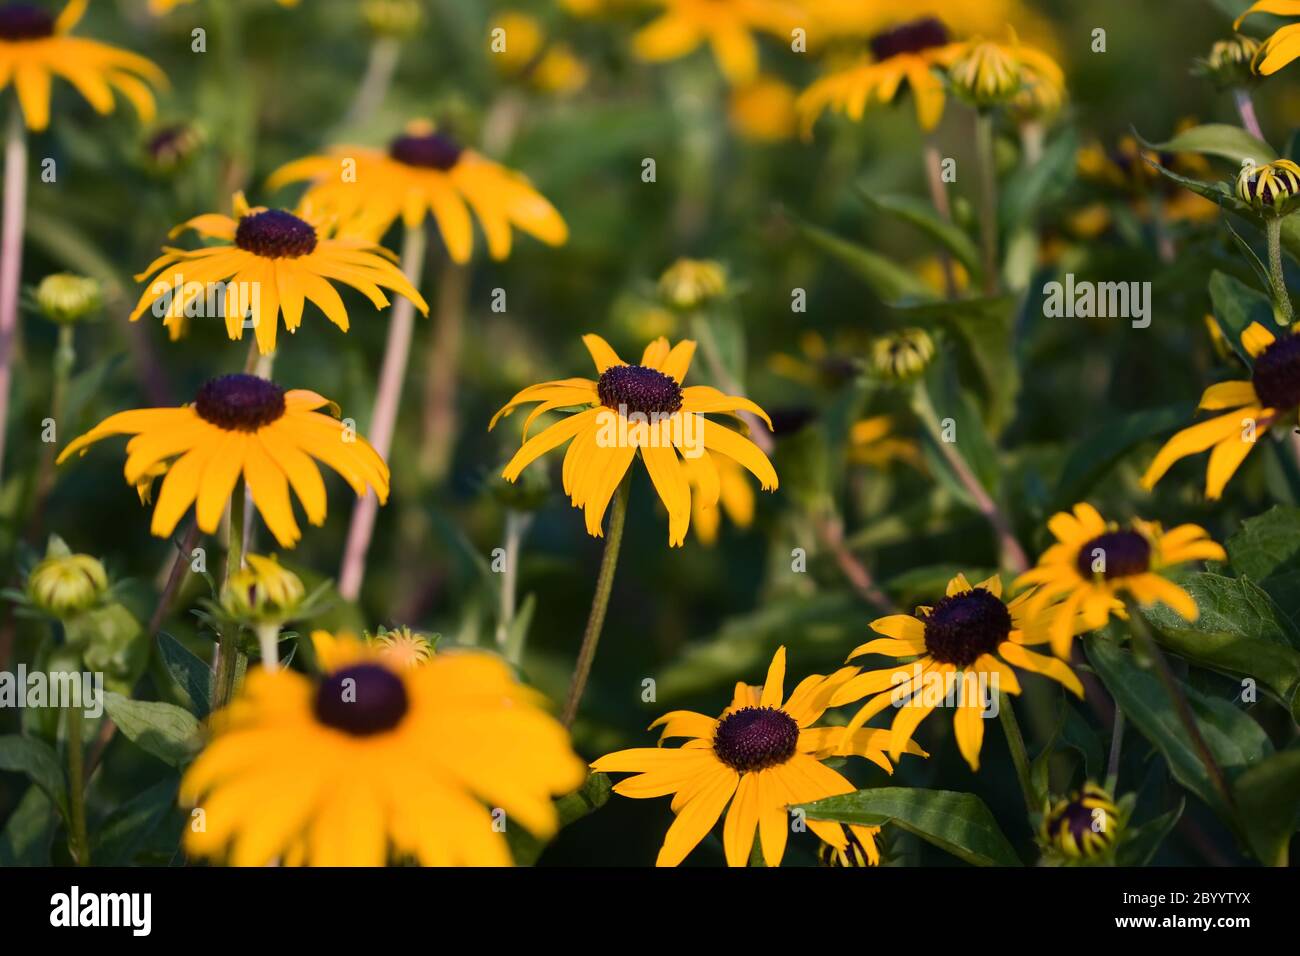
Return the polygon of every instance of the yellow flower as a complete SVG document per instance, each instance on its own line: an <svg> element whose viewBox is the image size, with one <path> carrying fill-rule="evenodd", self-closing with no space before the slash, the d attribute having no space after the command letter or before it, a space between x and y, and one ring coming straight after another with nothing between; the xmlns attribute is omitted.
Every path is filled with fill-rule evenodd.
<svg viewBox="0 0 1300 956"><path fill-rule="evenodd" d="M285 391L270 381L239 373L208 381L199 391L194 404L175 408L138 409L115 414L69 444L57 459L61 462L107 436L126 434L135 436L127 443L126 481L133 485L159 462L170 461L154 510L151 531L156 536L168 538L191 504L195 504L198 527L205 533L214 533L238 479L242 476L253 496L253 503L282 547L293 547L301 536L288 491L292 487L312 525L322 526L326 515L326 490L314 458L336 470L360 497L372 488L383 503L388 499L389 467L368 443L335 418L315 411L330 402L307 389Z"/></svg>
<svg viewBox="0 0 1300 956"><path fill-rule="evenodd" d="M776 77L761 75L751 83L734 89L731 95L728 114L731 125L744 139L759 143L774 143L789 139L793 136L797 123L795 91L786 83Z"/></svg>
<svg viewBox="0 0 1300 956"><path fill-rule="evenodd" d="M730 458L721 455L715 461L718 478L718 501L712 508L707 506L703 488L694 480L695 472L690 472L694 494L692 498L692 520L696 536L703 545L712 546L717 540L722 510L726 513L731 522L741 528L747 528L752 524L755 511L756 497L742 467Z"/></svg>
<svg viewBox="0 0 1300 956"><path fill-rule="evenodd" d="M1262 44L1254 38L1235 33L1231 38L1214 42L1207 57L1197 61L1198 72L1206 76L1220 89L1251 86L1257 79L1253 71L1253 66Z"/></svg>
<svg viewBox="0 0 1300 956"><path fill-rule="evenodd" d="M1278 338L1258 323L1252 323L1242 335L1242 344L1255 361L1250 380L1221 382L1206 388L1198 408L1224 413L1180 431L1161 449L1141 479L1142 486L1150 491L1177 460L1213 448L1207 468L1205 493L1208 499L1218 499L1227 483L1253 448L1257 437L1282 418L1293 415L1300 404L1300 336L1290 333Z"/></svg>
<svg viewBox="0 0 1300 956"><path fill-rule="evenodd" d="M1018 577L1015 586L1040 585L1029 600L1028 616L1035 620L1052 604L1060 608L1043 617L1056 656L1068 659L1076 615L1086 632L1104 626L1113 613L1124 613L1120 598L1127 593L1143 607L1162 603L1186 620L1195 621L1200 613L1193 597L1162 574L1170 567L1189 561L1226 559L1226 553L1199 525L1183 524L1165 533L1159 524L1135 519L1127 529L1106 520L1088 503L1077 503L1071 512L1057 512L1047 524L1057 541L1040 556L1037 566Z"/></svg>
<svg viewBox="0 0 1300 956"><path fill-rule="evenodd" d="M844 113L855 122L861 119L868 104L890 104L906 82L915 100L918 122L924 130L932 130L942 118L945 100L943 79L936 70L950 66L954 58L965 47L950 42L947 27L937 17L928 17L896 26L871 38L871 53L849 68L830 74L816 81L799 98L797 107L805 137L810 135L816 121L827 108Z"/></svg>
<svg viewBox="0 0 1300 956"><path fill-rule="evenodd" d="M1039 835L1040 843L1048 850L1060 854L1070 861L1089 861L1105 855L1116 845L1123 826L1122 815L1111 794L1095 783L1089 782L1080 791L1045 807Z"/></svg>
<svg viewBox="0 0 1300 956"><path fill-rule="evenodd" d="M880 865L880 852L874 839L860 840L857 835L860 830L867 829L878 832L879 828L866 828L848 825L843 827L844 845L839 847L821 840L818 849L818 860L821 866L836 868L861 868Z"/></svg>
<svg viewBox="0 0 1300 956"><path fill-rule="evenodd" d="M91 555L69 553L61 541L59 546L51 545L46 556L30 573L27 580L27 596L35 606L46 613L61 619L74 616L93 607L108 589L109 582L103 564Z"/></svg>
<svg viewBox="0 0 1300 956"><path fill-rule="evenodd" d="M382 630L372 638L372 642L380 649L380 655L388 664L396 669L405 669L419 666L428 662L434 655L434 645L424 636L404 626L393 630Z"/></svg>
<svg viewBox="0 0 1300 956"><path fill-rule="evenodd" d="M1290 24L1277 30L1264 41L1254 58L1254 68L1257 73L1267 76L1278 71L1300 56L1300 24ZM1281 16L1300 16L1300 0L1259 0L1237 18L1232 28L1237 31L1245 19L1257 13L1263 13Z"/></svg>
<svg viewBox="0 0 1300 956"><path fill-rule="evenodd" d="M585 508L587 533L601 538L603 514L638 452L669 515L669 545L682 546L692 514L692 483L706 507L715 507L720 495L720 478L713 454L731 458L753 473L764 490L776 490L779 478L765 454L748 438L705 417L705 413L731 413L745 409L771 425L766 412L744 397L729 396L710 386L682 386L695 350L695 343L686 339L672 348L665 337L648 344L638 365L627 365L600 336L590 333L582 338L596 365L599 380L573 378L536 384L517 393L493 418L489 428L523 404L539 403L524 423L525 442L504 469L503 476L512 483L528 465L546 453L568 442L562 470L563 486L574 507ZM579 406L583 409L527 439L532 422L544 412Z"/></svg>
<svg viewBox="0 0 1300 956"><path fill-rule="evenodd" d="M870 362L873 372L883 379L905 382L915 378L923 373L935 355L934 341L923 328L906 328L879 337L872 342Z"/></svg>
<svg viewBox="0 0 1300 956"><path fill-rule="evenodd" d="M551 797L577 789L586 775L562 725L541 709L541 696L515 682L504 662L476 651L440 654L424 666L399 670L355 638L318 632L312 636L326 672L317 680L289 670L249 673L243 694L212 718L214 737L183 777L180 799L203 810L203 827L187 827L184 847L195 856L229 860L235 866L262 866L278 859L288 865L379 866L392 859L413 858L425 866L511 864L506 840L489 807L504 809L510 822L544 838L556 832L557 816Z"/></svg>
<svg viewBox="0 0 1300 956"><path fill-rule="evenodd" d="M690 310L725 294L727 290L727 274L724 266L713 260L700 260L680 258L662 273L658 281L658 290L661 297L667 304L679 309Z"/></svg>
<svg viewBox="0 0 1300 956"><path fill-rule="evenodd" d="M492 60L497 69L508 74L521 73L534 62L543 45L545 38L541 25L535 17L515 10L506 10L497 15L489 24L489 35L495 41L499 35L501 45L492 47Z"/></svg>
<svg viewBox="0 0 1300 956"><path fill-rule="evenodd" d="M1300 166L1288 159L1280 159L1261 165L1248 164L1243 166L1236 180L1236 192L1239 199L1264 213L1279 216L1289 212L1300 191Z"/></svg>
<svg viewBox="0 0 1300 956"><path fill-rule="evenodd" d="M848 459L854 463L876 468L883 468L896 461L902 462L920 471L925 471L925 464L918 444L913 440L894 436L894 423L891 416L882 414L857 421L851 428L849 436Z"/></svg>
<svg viewBox="0 0 1300 956"><path fill-rule="evenodd" d="M341 234L353 234L378 240L400 216L407 228L417 228L431 212L451 258L458 263L468 263L473 245L473 229L467 205L479 220L492 258L503 259L510 255L513 226L555 247L567 241L568 229L561 215L531 185L524 176L487 159L424 122L414 122L383 151L363 147L337 146L329 154L303 158L281 167L269 178L268 187L273 189L290 182L311 180L304 202L339 219Z"/></svg>
<svg viewBox="0 0 1300 956"><path fill-rule="evenodd" d="M206 238L222 240L229 244L210 245L191 251L169 247L136 278L149 283L129 318L136 322L151 305L174 336L189 314L214 310L219 293L229 339L242 340L246 314L250 314L260 353L267 354L275 349L280 314L288 331L294 333L301 323L305 301L311 301L343 332L350 327L346 308L330 280L358 289L379 309L390 304L380 287L405 295L427 314L428 304L383 250L362 239L331 238L329 229L310 218L308 213L248 206L242 192L234 196L234 217L213 213L197 216L171 230L172 237L189 228Z"/></svg>
<svg viewBox="0 0 1300 956"><path fill-rule="evenodd" d="M1012 666L1051 678L1082 698L1083 688L1066 663L1028 648L1048 639L1036 629L1030 629L1029 593L1005 603L1000 580L996 575L973 587L961 573L949 581L945 598L932 607L918 607L915 615L895 614L875 620L870 627L882 636L852 650L850 658L870 654L915 660L861 673L839 687L830 700L833 707L870 697L846 726L849 734L892 704L898 709L889 733L889 753L895 760L921 721L940 705L954 707L954 730L959 750L973 771L978 770L984 732L985 711L1000 693L1020 694L1020 685ZM1064 626L1077 632L1082 623L1067 617Z"/></svg>
<svg viewBox="0 0 1300 956"><path fill-rule="evenodd" d="M243 556L247 564L230 575L224 583L221 598L222 609L231 617L245 624L264 623L284 623L293 618L306 594L305 588L300 578L291 571L281 566L275 557L249 553Z"/></svg>
<svg viewBox="0 0 1300 956"><path fill-rule="evenodd" d="M98 42L69 35L86 11L89 0L71 0L56 18L37 5L21 2L0 3L0 92L13 83L28 129L42 132L49 123L51 77L58 75L72 84L100 115L111 113L115 107L114 90L130 102L143 122L153 121L156 103L149 85L162 86L167 80L161 70L147 58Z"/></svg>
<svg viewBox="0 0 1300 956"><path fill-rule="evenodd" d="M672 60L687 55L707 41L724 76L733 86L751 83L758 75L759 53L752 31L764 31L788 41L792 30L801 23L802 15L799 7L781 0L652 0L656 5L664 8L663 13L636 34L633 40L634 54L641 59L653 62Z"/></svg>
<svg viewBox="0 0 1300 956"><path fill-rule="evenodd" d="M656 865L675 866L682 862L724 815L723 843L728 866L747 865L757 829L765 863L772 868L781 864L790 827L786 807L856 790L848 780L822 762L834 752L864 757L892 774L892 765L883 752L887 732L869 727L847 736L843 727L812 727L827 709L830 696L856 671L846 667L828 677L813 675L800 682L788 699L784 699L786 652L783 646L776 651L762 687L737 683L732 703L718 719L690 711L668 712L650 726L663 726L660 747L628 749L607 755L591 763L595 771L636 773L616 784L613 792L636 799L675 795L671 806L676 816L665 837ZM807 820L807 826L826 843L845 849L849 839L838 822ZM859 843L873 845L877 827L850 827ZM689 738L680 748L662 747L663 739ZM904 747L909 754L927 755L909 739Z"/></svg>
<svg viewBox="0 0 1300 956"><path fill-rule="evenodd" d="M149 0L148 8L150 13L156 16L165 15L180 6L195 2L195 0ZM289 8L298 6L299 0L276 0L282 7Z"/></svg>
<svg viewBox="0 0 1300 956"><path fill-rule="evenodd" d="M564 96L573 94L582 89L589 80L590 72L586 64L565 43L552 43L545 51L540 59L527 75L529 83L542 92Z"/></svg>

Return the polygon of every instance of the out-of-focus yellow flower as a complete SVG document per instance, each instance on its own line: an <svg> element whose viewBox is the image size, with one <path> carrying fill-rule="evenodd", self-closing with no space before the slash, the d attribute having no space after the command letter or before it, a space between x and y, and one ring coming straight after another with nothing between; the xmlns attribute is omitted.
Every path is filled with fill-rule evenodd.
<svg viewBox="0 0 1300 956"><path fill-rule="evenodd" d="M1203 179L1211 176L1211 168L1204 156L1194 153L1162 154L1142 148L1133 136L1125 135L1111 151L1098 143L1091 143L1079 150L1076 169L1082 179L1105 187L1123 196L1140 218L1150 219L1155 211L1151 201L1156 198L1161 216L1167 221L1204 222L1218 217L1218 207L1210 201L1163 178L1153 163L1192 178ZM1091 211L1092 222L1080 222L1081 227L1109 225L1109 211ZM1195 119L1183 119L1176 128L1178 133L1196 125ZM1088 232L1078 232L1083 238L1089 238Z"/></svg>
<svg viewBox="0 0 1300 956"><path fill-rule="evenodd" d="M405 626L390 630L383 629L369 640L380 649L380 656L388 664L399 670L417 667L428 662L435 655L434 645L427 637Z"/></svg>
<svg viewBox="0 0 1300 956"><path fill-rule="evenodd" d="M731 94L729 116L731 125L743 138L760 143L780 142L792 138L797 124L796 93L790 85L776 77L763 75L752 83L735 89Z"/></svg>
<svg viewBox="0 0 1300 956"><path fill-rule="evenodd" d="M914 441L894 435L894 421L890 415L877 415L858 421L851 427L849 436L848 457L851 462L877 469L884 468L895 462L902 462L919 471L925 471L925 464L918 444Z"/></svg>
<svg viewBox="0 0 1300 956"><path fill-rule="evenodd" d="M499 70L508 74L518 74L534 62L544 43L544 33L541 25L536 18L518 11L508 10L494 18L489 27L491 41L492 60Z"/></svg>
<svg viewBox="0 0 1300 956"><path fill-rule="evenodd" d="M97 311L102 304L102 289L98 280L69 273L59 273L47 276L40 282L35 291L36 303L42 315L51 321L60 324L73 324Z"/></svg>
<svg viewBox="0 0 1300 956"><path fill-rule="evenodd" d="M654 4L663 8L663 13L633 37L633 51L638 58L652 62L668 61L688 55L705 42L709 44L720 69L730 84L743 85L753 81L759 73L759 51L753 32L766 32L788 40L794 28L806 22L806 18L798 6L783 0L651 0Z"/></svg>
<svg viewBox="0 0 1300 956"><path fill-rule="evenodd" d="M659 294L667 304L675 308L686 310L694 309L725 294L727 287L727 277L725 267L716 261L680 258L661 274L658 283Z"/></svg>
<svg viewBox="0 0 1300 956"><path fill-rule="evenodd" d="M756 497L743 468L732 459L720 455L714 459L717 469L718 488L714 507L707 506L707 502L713 499L711 494L704 493L698 482L699 477L706 474L704 470L687 467L693 488L700 492L692 495L693 523L697 539L706 546L712 546L717 540L722 512L739 528L748 528L753 522L756 503Z"/></svg>
<svg viewBox="0 0 1300 956"><path fill-rule="evenodd" d="M384 37L405 38L414 34L418 29L422 20L421 3L417 0L364 0L361 6L362 16L371 32L377 36Z"/></svg>
<svg viewBox="0 0 1300 956"><path fill-rule="evenodd" d="M773 353L768 360L768 368L776 374L809 387L838 387L859 373L859 363L856 357L869 348L868 343L859 337L841 335L830 345L821 334L815 331L807 331L800 335L798 346L799 354Z"/></svg>
<svg viewBox="0 0 1300 956"><path fill-rule="evenodd" d="M878 337L871 345L870 364L874 373L881 378L902 382L910 381L923 373L935 354L934 342L924 329L908 328Z"/></svg>
<svg viewBox="0 0 1300 956"><path fill-rule="evenodd" d="M947 294L947 278L944 261L936 255L922 260L914 266L914 271L927 285L939 294ZM970 275L965 266L959 261L951 258L948 263L951 273L955 292L959 294L968 290L970 286Z"/></svg>
<svg viewBox="0 0 1300 956"><path fill-rule="evenodd" d="M148 8L149 12L156 16L164 15L181 6L195 2L195 0L149 0ZM279 5L286 8L298 6L299 0L276 0Z"/></svg>

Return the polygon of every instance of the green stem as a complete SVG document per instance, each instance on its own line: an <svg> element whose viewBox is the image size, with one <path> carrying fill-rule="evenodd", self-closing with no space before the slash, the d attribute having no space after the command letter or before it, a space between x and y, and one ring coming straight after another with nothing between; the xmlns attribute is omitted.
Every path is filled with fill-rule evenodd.
<svg viewBox="0 0 1300 956"><path fill-rule="evenodd" d="M1285 281L1281 244L1282 217L1270 216L1267 221L1266 230L1269 260L1269 269L1275 308L1279 311L1283 324L1290 324L1294 319L1294 311Z"/></svg>
<svg viewBox="0 0 1300 956"><path fill-rule="evenodd" d="M1136 643L1153 665L1160 682L1173 705L1176 714L1206 771L1208 777L1225 810L1232 814L1235 803L1226 778L1210 750L1188 701L1158 644L1147 626L1138 606L1131 600L1125 601L1130 631Z"/></svg>
<svg viewBox="0 0 1300 956"><path fill-rule="evenodd" d="M1040 811L1036 795L1031 780L1030 763L1024 739L1018 722L1013 710L1010 696L1004 691L999 693L999 719L1005 734L1013 762L1028 812L1032 814Z"/></svg>
<svg viewBox="0 0 1300 956"><path fill-rule="evenodd" d="M218 709L227 705L233 695L238 654L237 642L239 626L225 622L220 629L215 670L213 710ZM242 541L243 515L245 510L245 489L238 485L231 495L228 529L225 580L229 580L242 567L243 561L241 545Z"/></svg>
<svg viewBox="0 0 1300 956"><path fill-rule="evenodd" d="M90 864L88 847L84 790L84 752L82 736L83 714L78 706L65 707L70 822L69 850L75 864L81 867Z"/></svg>
<svg viewBox="0 0 1300 956"><path fill-rule="evenodd" d="M981 228L981 243L985 293L991 296L997 294L999 285L998 250L998 189L996 171L994 120L992 112L980 109L976 114L976 152L980 178Z"/></svg>
<svg viewBox="0 0 1300 956"><path fill-rule="evenodd" d="M1118 777L1125 723L1124 715L1117 702L1115 709L1110 750L1108 760L1105 788L1108 792L1113 794L1118 781Z"/></svg>
<svg viewBox="0 0 1300 956"><path fill-rule="evenodd" d="M630 468L617 493L607 532L605 545L590 612L562 717L564 725L569 728L573 722L591 670L609 602L622 539L630 491L631 473Z"/></svg>
<svg viewBox="0 0 1300 956"><path fill-rule="evenodd" d="M518 565L523 538L532 522L532 514L508 509L505 516L504 569L502 576L496 638L499 650L509 663L518 666L523 652L522 641L511 645L510 634L516 614L517 600Z"/></svg>

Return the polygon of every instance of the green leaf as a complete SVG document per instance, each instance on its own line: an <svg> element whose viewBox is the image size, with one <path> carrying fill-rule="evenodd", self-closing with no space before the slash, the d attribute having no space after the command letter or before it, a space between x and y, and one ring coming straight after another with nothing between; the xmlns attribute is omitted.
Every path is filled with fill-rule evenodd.
<svg viewBox="0 0 1300 956"><path fill-rule="evenodd" d="M1267 686L1300 717L1300 631L1276 606L1265 591L1246 578L1230 578L1206 572L1191 574L1182 583L1201 609L1196 622L1187 621L1162 604L1143 610L1143 616L1150 622L1160 643L1193 664L1233 676L1252 678Z"/></svg>
<svg viewBox="0 0 1300 956"><path fill-rule="evenodd" d="M1268 329L1275 329L1273 306L1269 297L1228 274L1216 271L1212 274L1209 284L1209 289L1214 316L1225 337L1248 367L1253 367L1253 359L1242 344L1241 337L1248 326L1256 321Z"/></svg>
<svg viewBox="0 0 1300 956"><path fill-rule="evenodd" d="M91 859L98 866L122 866L132 864L136 855L167 817L177 812L177 795L179 787L179 777L173 775L147 788L113 810L99 825L92 846Z"/></svg>
<svg viewBox="0 0 1300 956"><path fill-rule="evenodd" d="M878 195L868 188L858 187L858 193L869 206L881 213L893 216L917 228L939 243L963 265L977 284L981 275L980 255L977 245L960 227L940 219L931 203L913 196L905 195Z"/></svg>
<svg viewBox="0 0 1300 956"><path fill-rule="evenodd" d="M1077 444L1064 465L1054 496L1057 509L1067 508L1087 497L1089 492L1121 458L1144 442L1191 422L1195 408L1192 403L1180 403L1137 412L1106 424L1093 432Z"/></svg>
<svg viewBox="0 0 1300 956"><path fill-rule="evenodd" d="M29 866L51 866L51 850L59 819L56 809L48 796L39 786L28 787L15 808L11 811L3 829L0 833L0 867Z"/></svg>
<svg viewBox="0 0 1300 956"><path fill-rule="evenodd" d="M1168 835L1176 825L1185 808L1185 798L1180 798L1178 805L1168 812L1139 826L1131 828L1123 837L1116 855L1116 864L1120 866L1144 866L1148 864Z"/></svg>
<svg viewBox="0 0 1300 956"><path fill-rule="evenodd" d="M1226 813L1194 745L1182 724L1163 686L1155 675L1139 666L1132 653L1103 637L1092 635L1084 639L1086 653L1099 677L1129 720L1164 756L1175 779L1222 815ZM1212 756L1221 768L1243 768L1263 760L1273 750L1268 737L1259 725L1234 705L1203 694L1184 684L1182 689Z"/></svg>
<svg viewBox="0 0 1300 956"><path fill-rule="evenodd" d="M200 719L205 718L211 709L210 688L212 673L210 667L167 633L159 633L158 645L165 666L168 672L185 693L191 704L191 711Z"/></svg>
<svg viewBox="0 0 1300 956"><path fill-rule="evenodd" d="M131 700L117 693L110 692L105 695L105 707L110 717L125 736L142 749L173 767L181 767L189 762L202 746L202 738L199 723L194 715L180 707L163 702Z"/></svg>
<svg viewBox="0 0 1300 956"><path fill-rule="evenodd" d="M999 219L1004 234L1010 234L1030 221L1041 208L1055 198L1065 194L1076 178L1077 168L1078 138L1072 129L1068 129L1053 140L1034 164L1023 164L1009 179L1000 200Z"/></svg>
<svg viewBox="0 0 1300 956"><path fill-rule="evenodd" d="M612 784L605 773L592 773L580 789L556 799L555 804L560 830L604 805L612 792ZM507 838L515 864L522 866L532 866L548 844L519 826L507 826Z"/></svg>
<svg viewBox="0 0 1300 956"><path fill-rule="evenodd" d="M1150 165L1164 177L1231 212L1238 214L1258 225L1262 222L1259 216L1251 206L1237 198L1231 186L1225 181L1208 182L1180 175L1160 164L1148 161Z"/></svg>
<svg viewBox="0 0 1300 956"><path fill-rule="evenodd" d="M1105 754L1101 739L1077 708L1067 700L1063 698L1065 710L1065 720L1062 730L1062 742L1080 753L1083 758L1085 776L1090 779L1100 780L1105 772Z"/></svg>
<svg viewBox="0 0 1300 956"><path fill-rule="evenodd" d="M53 802L66 820L68 815L67 795L68 786L63 767L55 750L47 743L34 737L18 735L0 736L0 770L23 773Z"/></svg>
<svg viewBox="0 0 1300 956"><path fill-rule="evenodd" d="M966 862L979 866L1020 866L1021 862L985 804L973 794L903 787L890 787L864 790L826 798L801 807L811 819L875 826L891 823L919 837Z"/></svg>
<svg viewBox="0 0 1300 956"><path fill-rule="evenodd" d="M886 304L904 303L908 301L934 301L937 297L934 291L911 271L882 255L811 224L799 223L799 230L812 244L830 256L867 284L876 296Z"/></svg>
<svg viewBox="0 0 1300 956"><path fill-rule="evenodd" d="M1300 827L1300 749L1293 748L1276 754L1240 774L1233 782L1233 791L1248 840L1257 858L1267 866L1288 866L1288 847L1291 837Z"/></svg>
<svg viewBox="0 0 1300 956"><path fill-rule="evenodd" d="M1196 153L1223 158L1239 166L1248 159L1257 164L1271 162L1278 158L1273 148L1241 127L1235 125L1210 123L1186 129L1164 143L1152 143L1135 133L1140 142L1147 148L1160 153Z"/></svg>
<svg viewBox="0 0 1300 956"><path fill-rule="evenodd" d="M1259 584L1294 622L1300 615L1300 508L1276 506L1265 513L1245 520L1239 530L1224 543L1233 569Z"/></svg>
<svg viewBox="0 0 1300 956"><path fill-rule="evenodd" d="M928 417L917 403L922 400L918 389L924 389L934 413L935 422L931 424L930 438L937 451L945 436L932 432L935 426L941 427L945 419L950 419L954 427L952 444L989 494L996 500L1003 471L992 439L986 431L985 423L959 381L951 352L943 351L932 363L913 398L913 405L923 423ZM945 458L937 458L939 471L950 478L954 491L972 507L975 503Z"/></svg>

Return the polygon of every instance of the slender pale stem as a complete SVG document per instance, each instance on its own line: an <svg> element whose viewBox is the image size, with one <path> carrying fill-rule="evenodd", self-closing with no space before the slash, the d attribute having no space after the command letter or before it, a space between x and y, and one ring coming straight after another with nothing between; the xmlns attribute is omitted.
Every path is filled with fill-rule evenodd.
<svg viewBox="0 0 1300 956"><path fill-rule="evenodd" d="M516 614L518 569L522 541L532 520L531 514L510 509L505 516L504 569L501 582L500 603L496 636L498 648L510 663L517 665L522 652L522 647L511 647L509 640L511 627Z"/></svg>
<svg viewBox="0 0 1300 956"><path fill-rule="evenodd" d="M262 668L267 671L274 671L278 669L279 662L278 653L278 643L280 628L278 624L271 623L258 625L255 630L259 644Z"/></svg>
<svg viewBox="0 0 1300 956"><path fill-rule="evenodd" d="M1030 762L1023 736L1013 710L1011 697L1003 690L999 695L999 719L1005 735L1028 812L1032 814L1040 810L1032 783L1030 772Z"/></svg>
<svg viewBox="0 0 1300 956"><path fill-rule="evenodd" d="M630 468L617 493L606 534L605 545L590 612L563 713L563 723L567 728L572 725L591 670L609 602L623 534L630 490L631 474Z"/></svg>
<svg viewBox="0 0 1300 956"><path fill-rule="evenodd" d="M424 400L423 429L419 467L423 476L432 483L441 482L448 470L457 427L456 405L458 373L462 343L469 270L447 259L442 268L433 319L433 335L429 342Z"/></svg>
<svg viewBox="0 0 1300 956"><path fill-rule="evenodd" d="M1112 729L1112 735L1107 767L1107 773L1105 787L1107 791L1113 794L1118 780L1125 723L1124 715L1118 704L1116 704Z"/></svg>
<svg viewBox="0 0 1300 956"><path fill-rule="evenodd" d="M927 137L923 147L923 158L931 200L940 219L946 223L952 223L951 208L946 186L943 180L942 157L939 148L933 140ZM943 273L946 294L949 299L957 295L957 285L953 262L947 250L940 252L940 260Z"/></svg>
<svg viewBox="0 0 1300 956"><path fill-rule="evenodd" d="M1264 141L1264 136L1258 120L1251 95L1247 89L1239 87L1233 90L1234 100L1244 128L1259 140Z"/></svg>
<svg viewBox="0 0 1300 956"><path fill-rule="evenodd" d="M971 496L977 508L992 528L999 542L1003 562L1015 572L1022 573L1030 568L1028 558L1015 535L1009 520L985 488L957 448L955 442L945 441L938 417L923 384L919 383L914 388L914 408L930 432L939 449L958 480Z"/></svg>
<svg viewBox="0 0 1300 956"><path fill-rule="evenodd" d="M1157 642L1151 633L1136 603L1130 600L1125 602L1128 616L1129 629L1136 643L1152 663L1158 679L1170 699L1176 714L1206 771L1209 780L1225 809L1231 812L1235 802L1225 776L1211 752L1189 703Z"/></svg>
<svg viewBox="0 0 1300 956"><path fill-rule="evenodd" d="M822 540L831 551L845 577L861 597L882 612L894 612L895 605L876 583L870 571L853 553L844 541L843 522L839 515L833 513L824 517L813 519Z"/></svg>
<svg viewBox="0 0 1300 956"><path fill-rule="evenodd" d="M255 545L255 519L256 513L251 488L245 483L244 495L245 499L245 506L241 530L242 554L247 555ZM258 354L252 373L258 377L268 380L272 378L276 353L272 351L265 354Z"/></svg>
<svg viewBox="0 0 1300 956"><path fill-rule="evenodd" d="M402 295L393 307L371 420L368 439L380 456L387 460L391 449L414 329L415 304ZM375 492L370 492L356 502L349 528L340 574L339 594L347 601L355 601L359 597L365 572L366 558L373 534L379 503ZM427 244L424 224L405 230L401 260L401 267L413 286L419 288Z"/></svg>
<svg viewBox="0 0 1300 956"><path fill-rule="evenodd" d="M980 213L981 243L984 278L984 290L987 295L996 295L999 287L998 218L998 191L995 150L994 119L992 112L981 110L976 113L976 150L980 181Z"/></svg>
<svg viewBox="0 0 1300 956"><path fill-rule="evenodd" d="M1294 311L1286 285L1283 265L1281 241L1282 217L1270 216L1267 221L1266 231L1269 261L1269 272L1274 302L1284 324L1290 324L1294 319Z"/></svg>
<svg viewBox="0 0 1300 956"><path fill-rule="evenodd" d="M52 364L52 386L49 415L55 425L56 433L61 424L66 395L76 357L74 325L64 324L59 326L58 341ZM28 533L30 539L38 538L43 516L45 503L54 485L54 466L56 442L50 442L44 446L39 463Z"/></svg>
<svg viewBox="0 0 1300 956"><path fill-rule="evenodd" d="M0 228L0 477L3 473L8 406L11 391L13 354L16 338L26 206L27 136L21 111L15 97L11 106L5 142L3 207Z"/></svg>
<svg viewBox="0 0 1300 956"><path fill-rule="evenodd" d="M82 735L83 714L79 706L65 707L69 802L69 850L75 864L82 867L89 864L89 846L87 836L85 799L84 749Z"/></svg>
<svg viewBox="0 0 1300 956"><path fill-rule="evenodd" d="M355 125L370 118L384 103L400 58L401 44L397 38L380 36L372 41L365 73L362 78L352 103L340 125L344 128Z"/></svg>
<svg viewBox="0 0 1300 956"><path fill-rule="evenodd" d="M699 314L693 325L699 344L713 377L721 389L729 394L744 397L744 389L727 368L722 359L709 315ZM764 453L770 455L774 449L773 437L766 424L751 412L740 409L737 413L749 428L749 437Z"/></svg>

